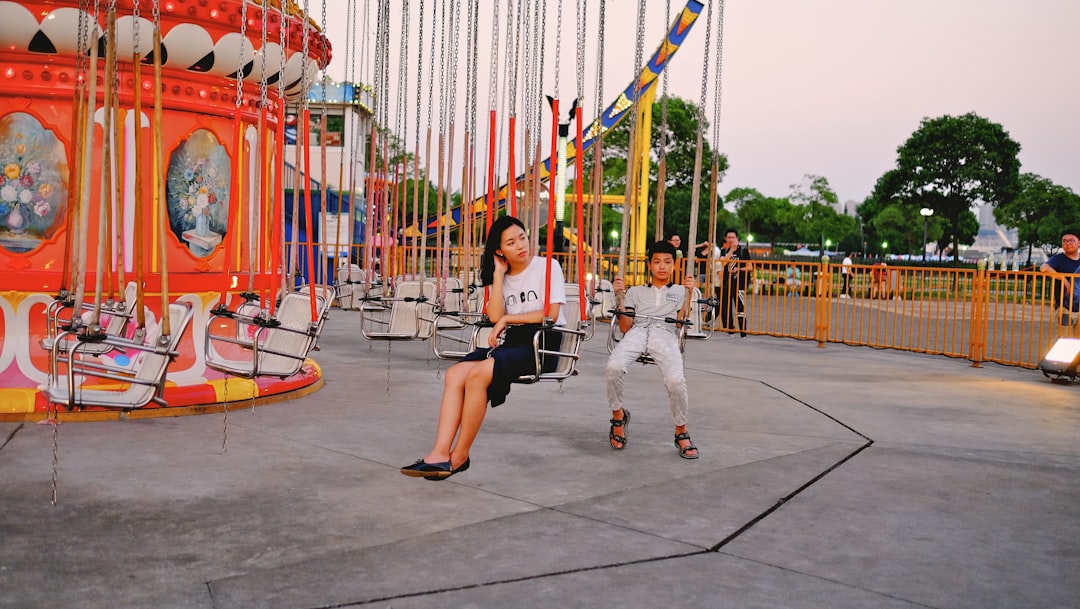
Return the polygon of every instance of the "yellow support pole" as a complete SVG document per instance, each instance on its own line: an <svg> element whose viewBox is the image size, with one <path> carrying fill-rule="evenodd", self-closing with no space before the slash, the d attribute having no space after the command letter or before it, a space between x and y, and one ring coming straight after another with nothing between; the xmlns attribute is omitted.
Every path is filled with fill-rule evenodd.
<svg viewBox="0 0 1080 609"><path fill-rule="evenodd" d="M651 166L650 150L651 146L651 138L652 108L655 98L656 87L650 87L641 97L638 107L641 114L638 121L638 133L636 139L636 150L632 152L637 156L636 166L639 171L637 205L635 216L635 225L632 230L634 239L632 251L643 256L647 249L647 242L649 199L650 185L649 178Z"/></svg>

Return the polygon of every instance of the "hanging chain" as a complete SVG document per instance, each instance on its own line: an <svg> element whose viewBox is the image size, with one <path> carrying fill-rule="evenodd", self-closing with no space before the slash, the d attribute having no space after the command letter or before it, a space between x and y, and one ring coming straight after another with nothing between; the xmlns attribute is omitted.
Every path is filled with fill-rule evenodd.
<svg viewBox="0 0 1080 609"><path fill-rule="evenodd" d="M450 121L453 122L456 116L457 86L457 73L459 42L459 38L457 35L458 25L457 18L460 13L460 0L455 0L450 22L452 35L451 38L451 61L449 65L451 69L450 73L451 77L450 84Z"/></svg>
<svg viewBox="0 0 1080 609"><path fill-rule="evenodd" d="M713 119L713 141L714 151L719 144L722 89L722 62L724 19L724 0L720 0L718 7L716 54L716 59L714 73L715 82L714 80L715 95Z"/></svg>
<svg viewBox="0 0 1080 609"><path fill-rule="evenodd" d="M288 18L284 2L278 2L279 8L279 43L282 53L282 61L279 74L276 83L278 98L277 103L281 104L284 103L284 90L285 84L284 74L287 61L286 54L286 26L288 22Z"/></svg>
<svg viewBox="0 0 1080 609"><path fill-rule="evenodd" d="M243 93L243 78L244 56L245 45L247 41L246 33L247 31L247 11L248 13L247 1L242 2L241 13L241 23L239 45L239 53L237 67L235 74L236 81L235 86L235 106L237 110L241 109Z"/></svg>
<svg viewBox="0 0 1080 609"><path fill-rule="evenodd" d="M308 94L309 92L309 83L307 78L308 70L308 65L310 61L309 53L310 37L310 25L306 17L309 13L309 0L304 0L303 10L303 14L300 19L302 27L302 56L301 60L302 74L302 83L300 101L301 109L306 110L309 106ZM310 124L303 125L302 131L306 140L309 140L308 133L310 129ZM298 128L297 137L299 138L300 134L300 127L298 119ZM297 145L301 145L301 141L297 138ZM310 179L310 176L305 176L306 179Z"/></svg>
<svg viewBox="0 0 1080 609"><path fill-rule="evenodd" d="M497 99L498 71L497 73L500 35L499 32L499 0L495 0L494 5L492 19L491 44L490 66L489 73L488 107L489 111L497 109Z"/></svg>
<svg viewBox="0 0 1080 609"><path fill-rule="evenodd" d="M541 94L543 82L545 61L545 55L546 45L540 42L546 40L546 28L547 0L542 0L540 9L541 15L541 25L538 37L533 39L535 44L534 49L539 46L539 62L536 66L536 75L533 81L537 87L537 97ZM544 123L540 107L544 103L541 101L534 119L536 122L535 127L538 140L543 130Z"/></svg>
<svg viewBox="0 0 1080 609"><path fill-rule="evenodd" d="M405 90L408 79L408 57L409 23L410 9L408 0L403 0L401 11L401 31L399 37L399 65L396 91L398 102L396 109L395 133L400 138L399 142L405 142L406 113L407 109L405 102Z"/></svg>
<svg viewBox="0 0 1080 609"><path fill-rule="evenodd" d="M420 0L419 6L418 59L418 68L416 80L416 107L417 127L415 131L415 149L419 151L420 133L420 127L419 122L422 111L422 104L421 104L424 58L424 16L425 12L424 5L424 0ZM429 107L428 123L430 126L430 105ZM415 163L419 163L421 159L415 159Z"/></svg>
<svg viewBox="0 0 1080 609"><path fill-rule="evenodd" d="M560 90L559 86L560 80L560 66L562 25L563 5L563 0L557 0L556 25L556 36L554 66L554 99L560 99Z"/></svg>
<svg viewBox="0 0 1080 609"><path fill-rule="evenodd" d="M708 66L710 55L711 38L712 28L707 26L704 50L704 55L699 106L697 110L698 124L698 129L703 131L705 118L704 107L706 102L708 75ZM711 24L712 20L712 2L708 6L706 23Z"/></svg>
<svg viewBox="0 0 1080 609"><path fill-rule="evenodd" d="M577 96L581 104L584 98L585 78L585 64L586 58L585 45L585 32L587 32L587 0L578 0L577 23L577 33L576 40L577 44L576 65L576 76Z"/></svg>
<svg viewBox="0 0 1080 609"><path fill-rule="evenodd" d="M134 0L132 10L132 18L134 54L139 58L135 61L141 61L142 56L140 36L140 0ZM134 83L134 86L141 86L140 83Z"/></svg>
<svg viewBox="0 0 1080 609"><path fill-rule="evenodd" d="M600 0L600 5L598 19L599 21L598 32L596 68L597 72L597 90L596 96L597 112L597 120L601 126L604 117L600 114L603 110L604 94L604 53L606 10L606 0ZM596 162L602 162L598 158Z"/></svg>
<svg viewBox="0 0 1080 609"><path fill-rule="evenodd" d="M269 105L268 96L267 55L269 19L269 0L261 0L262 4L261 11L261 39L262 47L260 51L260 70L261 74L259 86L259 102L260 108L264 108Z"/></svg>

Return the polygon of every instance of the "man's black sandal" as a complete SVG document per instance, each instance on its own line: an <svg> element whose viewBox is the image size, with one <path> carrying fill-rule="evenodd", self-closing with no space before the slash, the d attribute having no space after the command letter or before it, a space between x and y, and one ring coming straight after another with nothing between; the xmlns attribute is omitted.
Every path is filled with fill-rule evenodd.
<svg viewBox="0 0 1080 609"><path fill-rule="evenodd" d="M620 445L611 444L612 448L619 450L623 449L626 445L628 441L628 426L630 419L630 414L628 410L623 407L623 419L619 420L614 418L610 419L611 427L609 431L609 441L618 443ZM614 433L616 428L622 428L623 436L619 436Z"/></svg>

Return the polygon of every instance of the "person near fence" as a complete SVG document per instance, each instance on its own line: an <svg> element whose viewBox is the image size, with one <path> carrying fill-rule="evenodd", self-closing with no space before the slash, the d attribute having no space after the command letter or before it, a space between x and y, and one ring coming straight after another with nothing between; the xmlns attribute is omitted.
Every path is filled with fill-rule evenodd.
<svg viewBox="0 0 1080 609"><path fill-rule="evenodd" d="M1053 275L1080 273L1080 229L1068 229L1062 232L1061 239L1062 251L1053 255L1040 267L1040 271ZM1066 324L1071 322L1074 315L1080 312L1080 282L1071 277L1061 279L1061 285L1054 285L1053 299L1055 308L1062 308L1062 322Z"/></svg>
<svg viewBox="0 0 1080 609"><path fill-rule="evenodd" d="M722 329L730 333L738 330L742 337L746 337L745 300L746 290L750 283L753 271L753 267L748 249L740 244L737 229L730 228L725 231L725 238L716 267L718 280L714 289L719 303L719 317Z"/></svg>
<svg viewBox="0 0 1080 609"><path fill-rule="evenodd" d="M674 248L669 242L659 241L649 248L647 259L649 281L647 285L635 286L624 292L624 279L618 276L612 283L616 293L621 295L618 306L620 311L634 313L639 316L616 315L616 320L625 336L613 348L605 369L607 395L612 414L610 421L609 442L613 449L621 450L627 445L630 414L623 406L624 378L628 367L646 352L659 367L668 398L675 425L675 444L681 457L688 459L698 459L698 450L691 440L687 428L688 395L678 334L678 324L670 323L664 319L683 319L687 293L692 292L696 284L692 273L688 273L682 286L672 283L675 266Z"/></svg>
<svg viewBox="0 0 1080 609"><path fill-rule="evenodd" d="M488 346L471 352L446 372L434 446L426 456L400 469L402 474L434 480L441 480L467 469L470 465L469 452L485 417L488 401L493 408L504 403L512 381L520 376L537 373L533 339L537 326L550 317L558 326L566 324L561 308L566 302L564 275L557 261L551 260L550 284L546 281L547 264L544 258L533 255L524 224L513 216L502 216L492 224L481 260L481 284L491 287L486 317L494 324L488 339ZM546 285L551 287L550 297L545 299ZM551 305L545 312L545 301Z"/></svg>
<svg viewBox="0 0 1080 609"><path fill-rule="evenodd" d="M840 298L846 299L851 297L851 288L853 272L853 262L852 255L849 253L844 256L841 265L842 286Z"/></svg>

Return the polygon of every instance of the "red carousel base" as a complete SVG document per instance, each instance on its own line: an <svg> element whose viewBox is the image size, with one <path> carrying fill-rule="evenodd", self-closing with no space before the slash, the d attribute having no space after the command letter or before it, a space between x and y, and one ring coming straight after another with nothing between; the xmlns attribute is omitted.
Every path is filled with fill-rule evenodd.
<svg viewBox="0 0 1080 609"><path fill-rule="evenodd" d="M322 370L317 363L309 359L298 374L283 379L264 377L249 379L234 377L212 379L203 384L179 386L168 382L164 392L167 407L148 406L140 409L124 410L90 407L69 411L63 406L51 406L37 389L0 388L0 404L5 405L0 414L0 422L46 422L53 418L62 421L96 421L211 414L229 408L251 407L291 400L317 391L323 384Z"/></svg>

